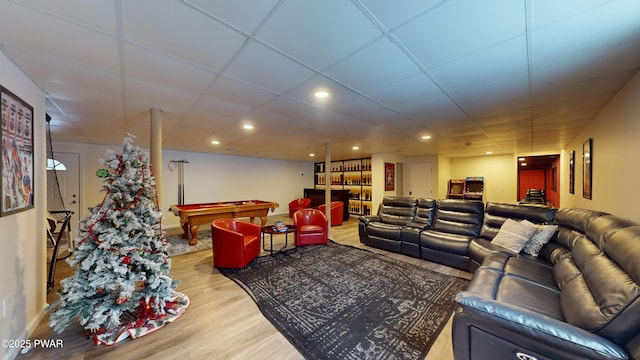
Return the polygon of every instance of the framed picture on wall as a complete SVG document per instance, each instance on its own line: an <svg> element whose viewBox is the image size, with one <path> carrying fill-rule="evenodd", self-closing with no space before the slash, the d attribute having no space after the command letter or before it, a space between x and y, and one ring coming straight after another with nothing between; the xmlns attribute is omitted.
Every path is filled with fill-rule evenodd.
<svg viewBox="0 0 640 360"><path fill-rule="evenodd" d="M385 191L393 191L395 188L395 164L391 163L385 163Z"/></svg>
<svg viewBox="0 0 640 360"><path fill-rule="evenodd" d="M583 143L583 197L587 199L592 199L592 173L593 151L593 147L592 138L590 138Z"/></svg>
<svg viewBox="0 0 640 360"><path fill-rule="evenodd" d="M575 191L575 150L574 150L570 152L569 161L569 193L574 195Z"/></svg>
<svg viewBox="0 0 640 360"><path fill-rule="evenodd" d="M2 189L2 198L0 206L0 216L4 216L29 209L34 207L33 192L34 179L33 156L33 107L0 85L2 153L0 155L1 159L0 164L1 175L0 180L0 185Z"/></svg>

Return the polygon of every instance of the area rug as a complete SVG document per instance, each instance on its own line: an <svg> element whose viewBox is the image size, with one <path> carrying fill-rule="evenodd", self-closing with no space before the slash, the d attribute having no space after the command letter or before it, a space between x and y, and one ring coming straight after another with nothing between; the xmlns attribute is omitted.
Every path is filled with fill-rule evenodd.
<svg viewBox="0 0 640 360"><path fill-rule="evenodd" d="M297 349L307 359L423 359L455 308L454 295L468 286L467 280L442 274L399 260L365 250L331 242L327 245L308 246L292 249L269 256L258 257L243 269L220 269L221 273L235 281L250 294L264 315Z"/></svg>
<svg viewBox="0 0 640 360"><path fill-rule="evenodd" d="M211 232L212 231L208 230L198 232L198 241L197 245L193 246L188 245L189 240L183 239L181 235L166 236L167 241L171 244L168 249L168 256L174 256L179 255L195 251L198 251L212 248Z"/></svg>

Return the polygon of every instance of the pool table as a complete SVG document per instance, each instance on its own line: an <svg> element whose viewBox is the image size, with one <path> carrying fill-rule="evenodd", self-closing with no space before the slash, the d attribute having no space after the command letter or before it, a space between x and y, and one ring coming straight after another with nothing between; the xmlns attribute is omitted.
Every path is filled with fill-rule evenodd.
<svg viewBox="0 0 640 360"><path fill-rule="evenodd" d="M261 217L261 226L265 225L267 215L269 210L274 211L276 207L280 207L278 203L259 200L247 200L243 201L234 201L211 203L173 205L169 208L175 215L180 217L180 222L184 232L182 237L188 240L190 231L191 239L188 244L192 246L197 245L197 238L198 230L200 225L207 224L215 219L224 218L228 218L249 217L253 223L255 217Z"/></svg>

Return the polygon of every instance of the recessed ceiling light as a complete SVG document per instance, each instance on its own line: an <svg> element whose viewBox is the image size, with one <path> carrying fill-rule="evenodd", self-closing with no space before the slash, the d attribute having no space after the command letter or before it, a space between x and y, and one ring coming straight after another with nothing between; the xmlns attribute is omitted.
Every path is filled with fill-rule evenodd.
<svg viewBox="0 0 640 360"><path fill-rule="evenodd" d="M328 91L320 90L314 93L314 96L317 98L327 98L329 95Z"/></svg>
<svg viewBox="0 0 640 360"><path fill-rule="evenodd" d="M359 150L359 146L353 146L352 149L355 150Z"/></svg>
<svg viewBox="0 0 640 360"><path fill-rule="evenodd" d="M315 157L315 154L314 153L310 153L309 156L311 157Z"/></svg>
<svg viewBox="0 0 640 360"><path fill-rule="evenodd" d="M425 140L431 139L431 136L429 135L424 135L421 137L424 141Z"/></svg>
<svg viewBox="0 0 640 360"><path fill-rule="evenodd" d="M245 124L244 123L243 128L247 130L251 130L254 129L254 126L250 124Z"/></svg>
<svg viewBox="0 0 640 360"><path fill-rule="evenodd" d="M493 154L493 152L491 151L487 151L486 154L489 155Z"/></svg>
<svg viewBox="0 0 640 360"><path fill-rule="evenodd" d="M212 139L211 144L215 145L219 145L221 143L217 140L213 140Z"/></svg>

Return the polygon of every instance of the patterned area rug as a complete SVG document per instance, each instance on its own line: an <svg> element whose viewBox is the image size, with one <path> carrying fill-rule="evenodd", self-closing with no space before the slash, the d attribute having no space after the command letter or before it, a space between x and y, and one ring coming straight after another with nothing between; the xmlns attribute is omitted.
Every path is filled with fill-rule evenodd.
<svg viewBox="0 0 640 360"><path fill-rule="evenodd" d="M168 249L169 256L174 256L196 251L212 248L211 233L210 229L205 231L200 231L198 234L198 241L197 245L193 246L188 246L188 240L182 239L181 235L177 235L167 236L166 238L171 245Z"/></svg>
<svg viewBox="0 0 640 360"><path fill-rule="evenodd" d="M409 263L364 250L331 242L327 245L300 247L269 256L259 257L243 269L219 269L222 273L235 281L251 295L263 313L294 346L308 359L423 359L455 308L454 295L467 286L468 280L441 274Z"/></svg>

